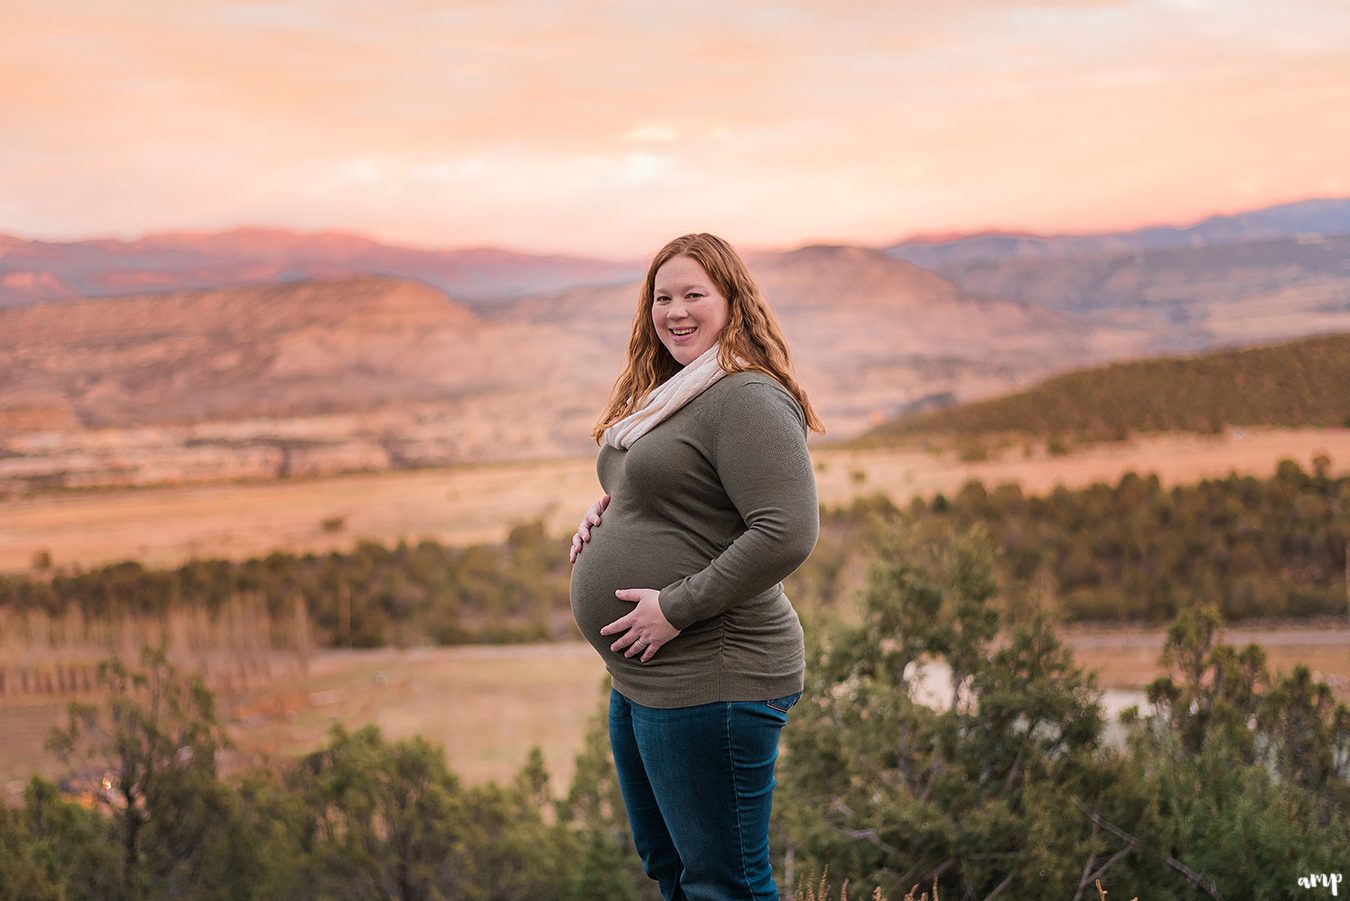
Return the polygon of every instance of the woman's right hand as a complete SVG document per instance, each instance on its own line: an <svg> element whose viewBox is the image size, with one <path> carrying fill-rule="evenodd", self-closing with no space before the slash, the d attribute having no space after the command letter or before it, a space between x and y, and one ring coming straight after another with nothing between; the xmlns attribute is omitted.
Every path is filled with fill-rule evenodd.
<svg viewBox="0 0 1350 901"><path fill-rule="evenodd" d="M590 531L593 526L600 526L601 518L611 499L611 495L605 494L588 509L573 537L569 555L569 561L574 564L585 543L590 540Z"/></svg>

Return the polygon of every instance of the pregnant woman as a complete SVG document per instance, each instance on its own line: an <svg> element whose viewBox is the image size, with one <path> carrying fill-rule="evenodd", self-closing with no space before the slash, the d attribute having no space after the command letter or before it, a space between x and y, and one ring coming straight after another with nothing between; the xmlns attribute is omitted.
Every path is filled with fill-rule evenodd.
<svg viewBox="0 0 1350 901"><path fill-rule="evenodd" d="M802 626L780 583L808 557L816 542L819 521L814 476L806 445L807 431L824 429L792 373L786 341L742 260L728 243L712 235L696 233L669 242L652 261L642 287L624 369L593 435L601 445L596 467L605 495L588 510L572 542L571 604L579 629L602 656L612 677L609 728L616 769L637 850L666 900L715 901L777 899L767 845L778 736L803 689L804 661Z"/></svg>

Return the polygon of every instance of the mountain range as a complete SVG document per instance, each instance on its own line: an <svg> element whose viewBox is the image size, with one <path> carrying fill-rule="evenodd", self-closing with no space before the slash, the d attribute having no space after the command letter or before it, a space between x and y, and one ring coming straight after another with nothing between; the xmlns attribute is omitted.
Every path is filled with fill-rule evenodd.
<svg viewBox="0 0 1350 901"><path fill-rule="evenodd" d="M394 248L356 237L252 230L205 236L162 236L135 242L48 244L0 238L0 384L0 486L15 491L44 487L284 475L594 453L588 434L621 364L636 303L641 263L519 256L497 251L425 251ZM748 258L791 343L799 375L835 439L847 439L904 412L1005 393L1054 373L1101 362L1350 329L1350 238L1329 233L1350 203L1318 201L1191 229L1190 245L1102 251L1131 242L1130 236L1099 236L1075 257L1064 251L999 257L966 249L922 267L889 248L818 245ZM138 290L108 296L118 284Z"/></svg>
<svg viewBox="0 0 1350 901"><path fill-rule="evenodd" d="M358 235L333 232L302 234L276 229L249 228L220 233L169 233L128 241L109 239L62 243L29 241L0 234L0 308L39 300L113 296L149 292L159 293L233 285L332 280L359 276L390 276L425 282L470 305L488 305L498 300L589 283L623 281L641 275L642 263L522 254L490 248L433 251L387 245Z"/></svg>
<svg viewBox="0 0 1350 901"><path fill-rule="evenodd" d="M1215 215L1188 226L1157 226L1116 233L1050 236L995 232L970 235L919 236L882 248L886 253L931 269L945 270L961 264L1083 257L1108 257L1162 250L1300 239L1315 242L1319 237L1350 235L1350 199L1322 198L1283 204L1232 215Z"/></svg>

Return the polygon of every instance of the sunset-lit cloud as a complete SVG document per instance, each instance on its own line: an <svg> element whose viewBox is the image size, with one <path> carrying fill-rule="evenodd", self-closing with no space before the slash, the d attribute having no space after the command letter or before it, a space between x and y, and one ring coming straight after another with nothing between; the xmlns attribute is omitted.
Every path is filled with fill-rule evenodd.
<svg viewBox="0 0 1350 901"><path fill-rule="evenodd" d="M163 4L17 1L0 8L0 29L25 37L0 49L7 139L0 144L0 232L52 239L256 225L345 230L425 247L485 245L608 256L641 254L681 230L717 230L746 245L775 246L822 239L879 244L918 231L970 230L993 226L1044 231L1100 230L1176 221L1303 197L1350 193L1350 11L1332 0L1059 0L966 0L944 4L860 2L568 2L336 2Z"/></svg>

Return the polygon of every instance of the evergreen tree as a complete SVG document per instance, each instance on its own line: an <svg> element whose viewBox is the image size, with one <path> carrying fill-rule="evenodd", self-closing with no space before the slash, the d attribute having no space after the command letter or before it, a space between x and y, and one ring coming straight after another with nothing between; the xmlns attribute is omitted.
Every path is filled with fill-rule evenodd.
<svg viewBox="0 0 1350 901"><path fill-rule="evenodd" d="M922 541L909 532L896 532L870 575L859 623L838 626L810 655L808 692L785 733L784 791L776 806L799 870L830 873L896 895L935 878L974 898L1005 890L1009 897L1068 896L1078 876L1077 865L1090 852L1085 827L1047 828L1047 819L1064 818L1062 797L1092 777L1103 723L1092 678L1081 673L1042 617L1002 623L995 604L994 556L986 535L976 530L942 543ZM1000 624L1009 629L1006 642L994 645Z"/></svg>
<svg viewBox="0 0 1350 901"><path fill-rule="evenodd" d="M72 702L66 727L54 729L48 745L74 769L76 785L91 793L107 815L119 854L109 868L119 876L106 898L249 898L253 855L239 823L238 799L217 776L217 755L229 742L215 717L213 698L198 676L182 678L161 651L146 648L142 656L142 670L132 670L114 658L99 667L100 704ZM43 808L47 819L70 815L37 784L29 801L34 813ZM78 893L79 887L69 880L67 886Z"/></svg>

